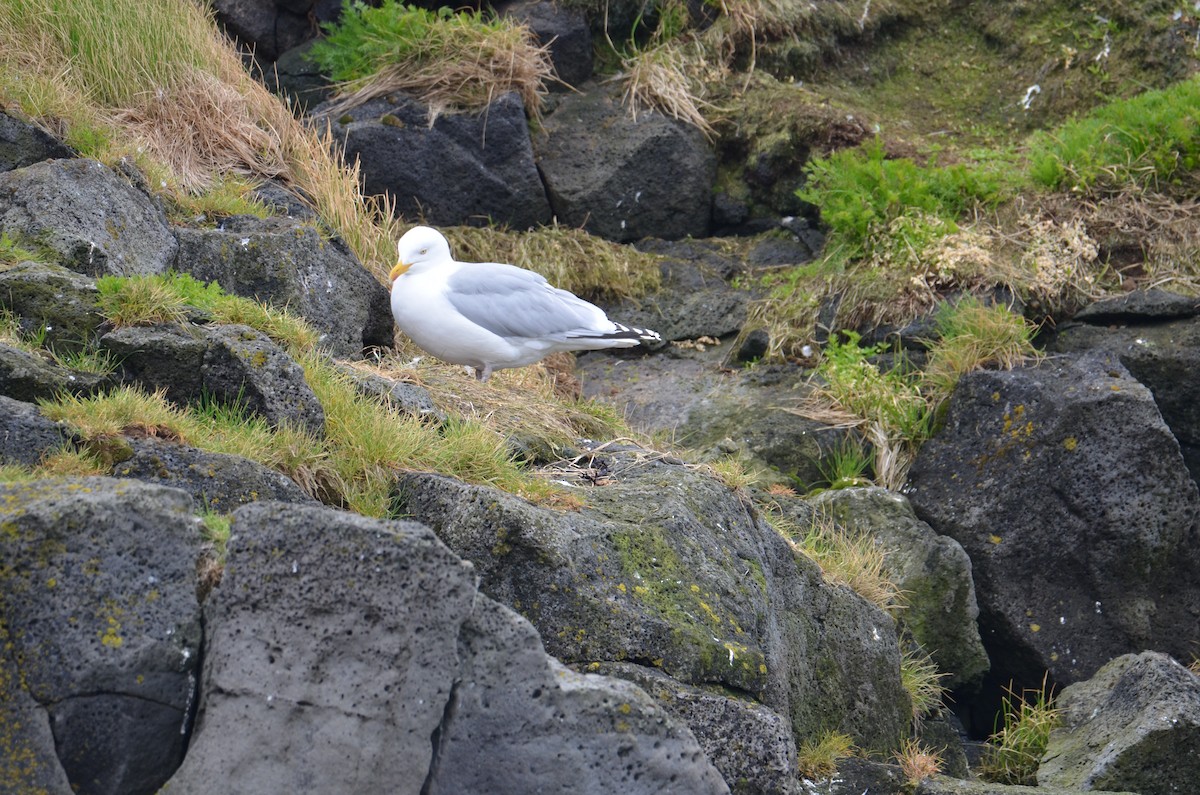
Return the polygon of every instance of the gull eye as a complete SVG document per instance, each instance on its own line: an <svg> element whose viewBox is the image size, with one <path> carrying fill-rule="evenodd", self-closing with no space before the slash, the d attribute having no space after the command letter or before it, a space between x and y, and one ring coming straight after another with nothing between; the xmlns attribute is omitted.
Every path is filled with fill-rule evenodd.
<svg viewBox="0 0 1200 795"><path fill-rule="evenodd" d="M429 250L427 246L424 248L420 249L419 253L422 255L427 254Z"/></svg>

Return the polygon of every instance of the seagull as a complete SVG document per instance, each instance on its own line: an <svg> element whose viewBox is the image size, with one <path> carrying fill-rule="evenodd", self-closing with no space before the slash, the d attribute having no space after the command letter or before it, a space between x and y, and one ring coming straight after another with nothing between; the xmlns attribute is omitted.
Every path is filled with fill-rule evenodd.
<svg viewBox="0 0 1200 795"><path fill-rule="evenodd" d="M603 310L565 290L553 287L540 274L508 264L455 262L446 239L438 230L425 226L415 226L398 239L398 263L390 272L392 313L399 328L421 349L445 361L472 367L478 380L485 383L494 370L530 365L555 352L629 347L662 340L659 333L610 321Z"/></svg>

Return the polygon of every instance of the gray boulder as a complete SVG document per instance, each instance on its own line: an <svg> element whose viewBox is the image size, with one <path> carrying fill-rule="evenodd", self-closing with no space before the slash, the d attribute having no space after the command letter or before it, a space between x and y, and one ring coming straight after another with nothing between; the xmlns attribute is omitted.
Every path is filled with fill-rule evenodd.
<svg viewBox="0 0 1200 795"><path fill-rule="evenodd" d="M112 474L117 477L181 489L191 495L196 504L217 512L226 513L244 504L268 500L301 503L316 502L287 476L253 461L238 456L211 452L160 439L129 439L129 456L114 466Z"/></svg>
<svg viewBox="0 0 1200 795"><path fill-rule="evenodd" d="M976 780L967 780L941 776L936 776L924 780L916 786L914 795L1082 795L1086 792L1090 795L1136 795L1131 792L1103 792L1046 785L1030 786L998 784Z"/></svg>
<svg viewBox="0 0 1200 795"><path fill-rule="evenodd" d="M0 342L0 395L27 402L34 402L40 399L52 399L60 394L91 395L113 384L112 378L102 374L72 370L59 364L49 357Z"/></svg>
<svg viewBox="0 0 1200 795"><path fill-rule="evenodd" d="M159 206L124 177L97 161L86 159L48 160L0 174L0 231L21 240L36 240L59 257L62 265L74 271L93 276L109 274L121 276L164 273L174 262L177 243Z"/></svg>
<svg viewBox="0 0 1200 795"><path fill-rule="evenodd" d="M210 600L206 618L207 654L197 727L185 763L169 785L170 793L209 793L214 781L235 782L239 792L441 793L490 792L499 795L545 791L659 793L717 793L727 791L686 730L672 723L645 695L628 684L569 672L545 655L529 623L477 593L473 568L449 551L427 528L410 522L383 522L329 509L260 503L235 510L225 576Z"/></svg>
<svg viewBox="0 0 1200 795"><path fill-rule="evenodd" d="M340 242L326 239L313 224L286 218L235 217L227 220L217 229L175 228L180 247L174 268L206 282L217 282L227 293L247 297L302 316L322 334L319 344L334 356L359 359L365 346L391 347L393 335L388 292Z"/></svg>
<svg viewBox="0 0 1200 795"><path fill-rule="evenodd" d="M36 466L44 456L65 446L73 441L73 434L63 424L44 418L35 405L0 395L0 463L22 465L28 467Z"/></svg>
<svg viewBox="0 0 1200 795"><path fill-rule="evenodd" d="M626 661L659 669L685 684L726 687L753 699L788 717L797 737L834 729L851 734L862 747L887 749L896 744L908 725L911 704L898 679L899 649L892 618L846 589L827 586L814 563L793 553L784 540L722 484L687 467L607 451L597 457L613 482L581 492L588 504L578 512L565 514L531 505L511 495L432 474L410 473L399 477L394 509L430 525L446 543L477 566L483 592L520 612L538 628L549 651L569 665L584 666L596 661Z"/></svg>
<svg viewBox="0 0 1200 795"><path fill-rule="evenodd" d="M344 113L333 120L333 131L342 141L348 161L359 160L366 194L390 194L395 200L397 213L407 217L422 217L430 225L481 224L491 222L519 229L549 223L552 215L534 159L524 107L516 94L506 93L478 113L435 113L416 99L400 94L372 101ZM327 112L329 106L317 106L313 114Z"/></svg>
<svg viewBox="0 0 1200 795"><path fill-rule="evenodd" d="M640 112L635 120L615 92L595 89L582 94L567 95L548 117L534 143L538 163L554 214L561 223L582 228L609 240L627 241L649 236L671 239L707 236L711 218L712 190L716 174L716 156L700 130L654 111Z"/></svg>
<svg viewBox="0 0 1200 795"><path fill-rule="evenodd" d="M261 0L215 0L212 4L218 23L247 50L263 61L274 61L282 52L298 45L316 34L314 23L308 14L319 4L314 0L287 0L283 2L265 2Z"/></svg>
<svg viewBox="0 0 1200 795"><path fill-rule="evenodd" d="M1156 291L1132 293L1124 297L1091 305L1075 317L1087 321L1069 324L1059 330L1048 349L1058 352L1104 352L1117 358L1137 380L1149 388L1164 420L1178 441L1193 479L1200 480L1200 402L1194 398L1200 386L1200 317L1196 316L1197 299Z"/></svg>
<svg viewBox="0 0 1200 795"><path fill-rule="evenodd" d="M392 380L383 376L361 371L349 366L339 368L351 381L360 395L381 400L396 410L419 417L431 418L439 422L445 422L448 416L436 406L429 391L423 387L415 384Z"/></svg>
<svg viewBox="0 0 1200 795"><path fill-rule="evenodd" d="M1106 664L1092 679L1066 687L1055 700L1063 725L1053 731L1037 773L1038 784L1094 790L1126 789L1146 795L1165 795L1193 792L1200 781L1200 677L1165 655L1151 651L1136 655L1125 655Z"/></svg>
<svg viewBox="0 0 1200 795"><path fill-rule="evenodd" d="M582 10L546 0L513 0L496 4L495 8L499 16L509 18L527 26L541 45L548 47L555 74L562 84L552 81L547 86L552 91L566 91L579 86L593 75L593 41L587 19Z"/></svg>
<svg viewBox="0 0 1200 795"><path fill-rule="evenodd" d="M874 537L886 551L885 572L904 595L905 608L900 615L901 622L946 676L940 684L952 689L977 685L990 666L976 622L979 612L972 575L971 561L959 543L950 537L939 535L927 524L917 518L906 498L882 488L845 488L824 492L811 500L815 508L826 512L849 531Z"/></svg>
<svg viewBox="0 0 1200 795"><path fill-rule="evenodd" d="M21 168L44 160L70 158L75 154L69 148L40 128L0 109L0 172Z"/></svg>
<svg viewBox="0 0 1200 795"><path fill-rule="evenodd" d="M1184 465L1177 443L1162 419L1149 392L1117 360L1093 356L1053 358L1039 365L1006 372L982 371L964 376L950 401L944 428L922 447L911 471L909 497L918 515L938 532L955 538L971 557L980 609L980 631L1000 682L1013 677L1019 687L1036 687L1047 670L1052 680L1065 684L1088 678L1113 656L1149 648L1185 656L1193 650L1200 602L1200 544L1197 539L1197 490Z"/></svg>
<svg viewBox="0 0 1200 795"><path fill-rule="evenodd" d="M26 261L0 271L0 308L15 314L23 333L44 335L46 346L60 352L79 351L91 341L104 319L97 306L98 292L93 279L58 265Z"/></svg>
<svg viewBox="0 0 1200 795"><path fill-rule="evenodd" d="M264 76L266 84L272 91L288 102L295 112L302 112L327 100L334 89L330 82L308 56L314 42L309 41L282 52L270 70Z"/></svg>
<svg viewBox="0 0 1200 795"><path fill-rule="evenodd" d="M597 662L586 666L587 671L626 679L635 683L670 714L693 729L705 753L724 778L734 795L798 795L803 792L797 767L797 748L788 719L765 706L752 700L736 697L729 692L686 685L653 668L622 662Z"/></svg>
<svg viewBox="0 0 1200 795"><path fill-rule="evenodd" d="M301 427L317 436L324 436L324 411L305 379L303 368L264 334L247 326L236 325L188 326L161 325L118 329L101 337L100 345L120 360L125 381L138 383L147 390L165 389L167 398L182 405L210 397L226 402L239 402L274 425L285 422Z"/></svg>
<svg viewBox="0 0 1200 795"><path fill-rule="evenodd" d="M0 685L18 697L14 706L32 718L27 724L6 724L6 736L15 731L16 742L0 744L0 770L23 770L15 749L39 746L48 721L60 765L75 792L133 795L156 792L181 762L193 699L200 643L200 610L196 596L195 570L202 544L189 497L180 492L130 481L87 478L42 480L23 484L0 484L0 525L5 529L5 543L0 546L0 573L5 644L19 676ZM43 770L48 760L43 752L39 757Z"/></svg>
<svg viewBox="0 0 1200 795"><path fill-rule="evenodd" d="M273 425L287 422L321 438L324 434L325 414L320 402L306 382L303 368L264 334L247 326L221 325L205 329L211 343L206 352L202 370L205 389L220 400L243 402L249 410L262 416Z"/></svg>

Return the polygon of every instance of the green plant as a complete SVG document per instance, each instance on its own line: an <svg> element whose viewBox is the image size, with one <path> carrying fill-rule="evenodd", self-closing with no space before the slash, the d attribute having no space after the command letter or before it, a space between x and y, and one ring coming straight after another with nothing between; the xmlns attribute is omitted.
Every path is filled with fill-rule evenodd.
<svg viewBox="0 0 1200 795"><path fill-rule="evenodd" d="M823 488L834 490L868 485L872 484L869 474L871 463L871 457L861 439L848 435L823 454L816 464L823 480Z"/></svg>
<svg viewBox="0 0 1200 795"><path fill-rule="evenodd" d="M0 483L25 482L33 480L35 476L30 469L19 464L11 463L0 463Z"/></svg>
<svg viewBox="0 0 1200 795"><path fill-rule="evenodd" d="M937 666L923 650L909 648L902 651L900 671L902 685L910 696L914 720L919 720L933 713L941 704L946 691L940 682L946 675L938 671Z"/></svg>
<svg viewBox="0 0 1200 795"><path fill-rule="evenodd" d="M798 771L807 778L816 779L828 778L837 772L837 765L839 761L852 755L855 749L853 738L843 733L831 731L816 737L811 737L802 742L798 748L797 761Z"/></svg>
<svg viewBox="0 0 1200 795"><path fill-rule="evenodd" d="M181 323L186 317L186 301L160 276L134 276L130 277L102 276L95 281L99 294L97 302L101 312L115 326L137 326L164 323Z"/></svg>
<svg viewBox="0 0 1200 795"><path fill-rule="evenodd" d="M1053 693L1048 691L1045 677L1038 689L1025 689L1018 693L1009 684L1002 699L1002 711L996 716L997 728L989 739L980 770L981 777L994 783L1031 785L1036 783L1037 768L1048 744L1050 733L1060 722L1057 710L1053 706Z"/></svg>
<svg viewBox="0 0 1200 795"><path fill-rule="evenodd" d="M872 236L900 215L916 210L952 222L975 203L994 204L1006 194L998 172L983 168L971 168L964 165L943 166L922 166L908 158L887 158L881 140L876 138L855 149L843 149L824 157L813 158L806 167L806 184L795 193L802 200L816 205L848 259L871 254Z"/></svg>
<svg viewBox="0 0 1200 795"><path fill-rule="evenodd" d="M346 5L338 21L324 25L325 37L314 44L308 57L341 86L346 103L338 105L337 113L352 105L398 90L414 91L435 107L481 108L505 91L517 91L530 114L537 114L544 83L552 73L547 50L536 45L527 27L475 10L456 12L447 7L434 11L405 5L397 0L385 0L376 8L357 1Z"/></svg>
<svg viewBox="0 0 1200 795"><path fill-rule="evenodd" d="M1032 341L1036 327L1024 318L1002 305L986 305L974 297L967 297L955 303L944 303L935 316L936 341L931 345L927 363L922 374L923 387L934 403L949 396L961 376L969 372L987 367L1007 370L1038 358L1039 354Z"/></svg>
<svg viewBox="0 0 1200 795"><path fill-rule="evenodd" d="M1081 118L1070 121L1051 131L1035 135L1031 141L1029 172L1035 182L1054 189L1119 189L1128 185L1160 187L1179 180L1200 164L1200 79L1193 77L1165 89L1147 91L1128 99L1116 100L1098 108Z"/></svg>

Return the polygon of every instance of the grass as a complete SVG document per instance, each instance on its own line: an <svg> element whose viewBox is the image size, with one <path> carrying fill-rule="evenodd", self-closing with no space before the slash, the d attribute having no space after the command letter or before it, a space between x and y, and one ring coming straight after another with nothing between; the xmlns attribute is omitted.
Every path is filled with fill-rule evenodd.
<svg viewBox="0 0 1200 795"><path fill-rule="evenodd" d="M436 113L447 108L480 109L505 92L517 91L530 115L537 117L545 82L553 76L547 47L538 46L527 27L474 9L458 12L445 7L435 11L408 6L394 0L384 0L377 8L358 1L344 6L339 21L323 25L326 36L313 45L309 58L339 86L339 101L329 115L336 115L355 105L399 90L420 96Z"/></svg>
<svg viewBox="0 0 1200 795"><path fill-rule="evenodd" d="M895 755L895 759L907 783L914 787L922 781L939 773L942 766L942 760L938 754L922 746L919 741L914 738L908 738L903 741L899 750Z"/></svg>
<svg viewBox="0 0 1200 795"><path fill-rule="evenodd" d="M1017 694L1009 685L1002 700L1002 711L997 717L997 728L991 736L980 767L980 776L985 780L1000 784L1035 785L1037 768L1048 744L1050 733L1059 723L1059 715L1053 705L1053 693L1048 691L1044 680L1039 689L1026 689Z"/></svg>
<svg viewBox="0 0 1200 795"><path fill-rule="evenodd" d="M829 732L817 737L807 739L799 744L797 756L797 769L801 776L811 779L823 779L835 775L838 762L853 755L855 746L852 738L844 733L836 732Z"/></svg>
<svg viewBox="0 0 1200 795"><path fill-rule="evenodd" d="M922 372L923 388L935 404L949 397L961 376L972 371L985 368L1008 370L1041 358L1033 343L1035 325L1003 305L986 305L974 297L968 297L954 304L944 304L935 316L936 341L932 344L928 361Z"/></svg>
<svg viewBox="0 0 1200 795"><path fill-rule="evenodd" d="M1080 118L1071 120L1054 130L1036 135L1031 140L1030 174L1037 183L1056 190L1121 190L1131 185L1159 190L1185 182L1194 185L1193 172L1200 162L1200 79L1194 77L1164 89L1147 91L1131 98L1115 100Z"/></svg>
<svg viewBox="0 0 1200 795"><path fill-rule="evenodd" d="M849 587L865 599L884 610L893 611L902 607L901 592L885 571L886 551L870 536L850 532L828 517L820 514L816 515L808 527L799 527L777 514L766 514L771 522L797 553L805 555L817 563L828 580Z"/></svg>
<svg viewBox="0 0 1200 795"><path fill-rule="evenodd" d="M924 651L916 649L906 649L902 652L900 671L902 685L911 698L913 721L918 721L932 714L941 706L947 689L940 684L945 675L939 672L934 662Z"/></svg>

